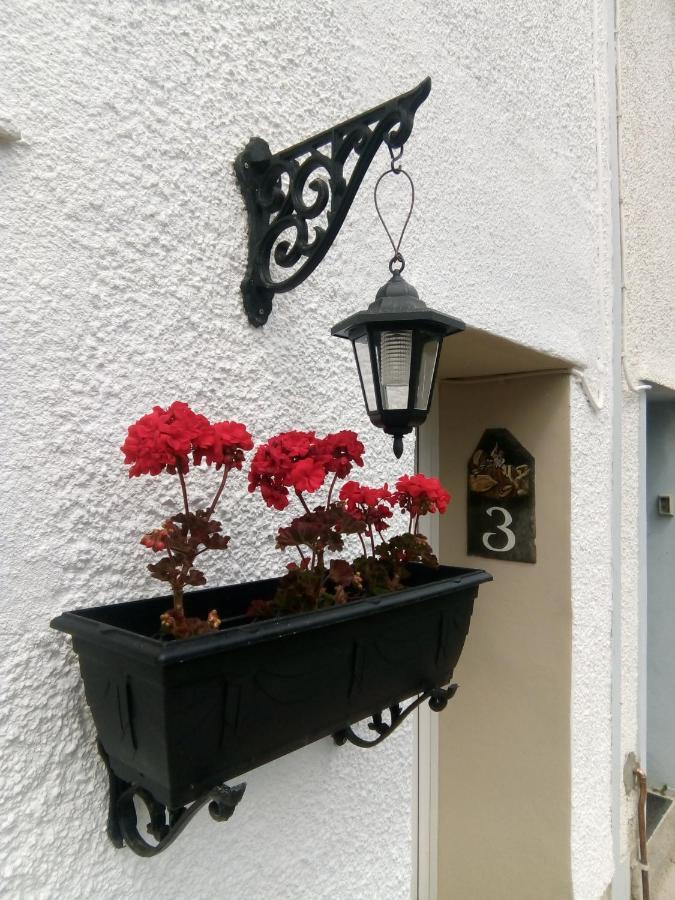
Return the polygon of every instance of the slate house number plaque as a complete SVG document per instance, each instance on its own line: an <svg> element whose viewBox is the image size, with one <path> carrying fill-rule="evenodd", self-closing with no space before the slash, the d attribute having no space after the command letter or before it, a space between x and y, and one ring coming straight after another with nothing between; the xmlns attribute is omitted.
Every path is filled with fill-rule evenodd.
<svg viewBox="0 0 675 900"><path fill-rule="evenodd" d="M471 457L468 467L468 554L484 557L530 563L536 563L535 528L535 459L506 428L492 428L485 431Z"/></svg>

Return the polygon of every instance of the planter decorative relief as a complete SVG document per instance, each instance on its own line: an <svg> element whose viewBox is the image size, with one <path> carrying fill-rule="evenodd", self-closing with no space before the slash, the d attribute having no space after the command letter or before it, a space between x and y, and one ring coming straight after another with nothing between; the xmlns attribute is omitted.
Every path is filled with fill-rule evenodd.
<svg viewBox="0 0 675 900"><path fill-rule="evenodd" d="M67 612L53 619L52 627L72 635L101 750L110 773L109 837L117 847L125 843L139 855L152 856L169 845L201 806L208 802L212 816L220 821L229 818L244 792L244 784L229 788L224 782L328 735L363 746L378 745L417 705L429 698L431 709L441 710L456 688L447 686L463 648L478 587L492 577L485 571L440 566L437 570L415 565L407 588L328 609L253 622L244 615L252 600L273 597L278 579L190 592L190 610L202 617L215 607L223 619L221 631L188 640L167 640L156 637L158 617L167 606L166 596ZM144 800L150 814L149 831L159 843L150 845L138 832L134 796ZM358 736L350 726L371 716L372 741ZM414 698L404 710L400 704ZM388 709L388 723L381 716Z"/></svg>

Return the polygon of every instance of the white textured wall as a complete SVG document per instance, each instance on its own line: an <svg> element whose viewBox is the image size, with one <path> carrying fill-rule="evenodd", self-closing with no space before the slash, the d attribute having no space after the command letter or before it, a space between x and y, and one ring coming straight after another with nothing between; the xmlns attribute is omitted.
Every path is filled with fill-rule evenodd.
<svg viewBox="0 0 675 900"><path fill-rule="evenodd" d="M619 7L621 78L621 103L622 181L625 251L626 317L628 358L634 377L648 379L675 389L675 222L675 7L670 0L621 0Z"/></svg>
<svg viewBox="0 0 675 900"><path fill-rule="evenodd" d="M264 330L248 327L237 292L245 260L245 218L230 164L255 132L277 149L414 85L427 73L433 77L432 95L420 111L405 160L416 179L418 203L406 246L410 279L429 303L512 339L589 365L590 377L607 387L609 305L605 71L602 3L468 0L394 5L384 0L179 3L10 0L0 24L3 75L0 116L9 116L25 135L23 143L0 147L0 202L4 409L4 617L0 648L6 698L0 738L4 803L0 831L0 878L12 897L139 898L148 895L294 900L322 897L400 900L410 893L412 751L410 729L372 753L333 748L327 740L252 774L248 794L230 824L195 824L162 859L147 862L109 848L101 831L105 806L103 772L93 750L93 732L68 641L47 631L48 619L63 608L154 593L137 536L174 502L169 483L125 479L118 448L127 424L155 403L183 397L205 413L242 419L260 437L286 427L356 427L368 438L371 478L391 478L413 462L410 453L397 465L386 441L366 424L348 348L327 336L332 323L369 300L386 276L387 244L377 228L369 196L378 167L370 173L337 244L311 280L278 302ZM611 876L609 820L609 415L594 417L578 393L572 409L573 695L573 870L578 897L598 897ZM216 581L269 573L278 562L269 540L275 524L246 499L242 479L225 501L236 539L231 554L209 567Z"/></svg>
<svg viewBox="0 0 675 900"><path fill-rule="evenodd" d="M675 388L675 171L675 82L673 77L675 54L675 8L670 0L620 0L617 13L619 98L620 184L622 203L625 296L624 313L626 368L632 380L646 379ZM638 396L630 391L624 379L622 430L622 618L621 663L622 687L621 759L634 750L643 765L649 765L639 750L645 739L639 732L641 714L643 723L647 712L640 709L640 670L650 663L640 657L641 630L647 627L644 608L640 613L640 604L648 602L639 589L646 583L646 555L640 552L640 504L645 502L646 485L640 482L640 434L641 422ZM626 800L623 810L624 826L622 836L624 847L635 841L635 806ZM651 695L650 680L647 676L647 696ZM652 727L647 720L647 744Z"/></svg>
<svg viewBox="0 0 675 900"><path fill-rule="evenodd" d="M371 296L387 273L384 240L378 257L357 247L373 220L368 202L316 277L280 303L265 330L252 330L244 318L238 288L245 262L245 215L231 169L233 158L254 132L279 147L414 83L420 68L354 85L348 74L358 54L343 50L350 19L315 13L315 4L276 4L16 2L2 10L3 103L24 134L23 144L0 148L1 246L4 409L5 524L3 555L4 614L0 638L4 719L0 729L3 811L0 823L0 894L14 898L200 898L297 900L316 897L408 898L411 874L412 731L409 726L376 752L336 747L328 739L249 775L247 796L230 823L214 824L206 812L161 859L146 861L112 848L105 837L106 785L69 640L48 631L48 620L61 609L158 593L158 585L147 576L139 535L177 504L176 485L167 480L127 479L118 448L128 423L157 403L183 398L208 415L244 420L259 438L289 427L357 428L368 438L371 479L390 479L412 463L411 443L400 464L366 419L349 349L329 336L329 326ZM236 477L222 507L233 536L232 551L207 566L214 583L276 573L283 561L272 548L274 519Z"/></svg>

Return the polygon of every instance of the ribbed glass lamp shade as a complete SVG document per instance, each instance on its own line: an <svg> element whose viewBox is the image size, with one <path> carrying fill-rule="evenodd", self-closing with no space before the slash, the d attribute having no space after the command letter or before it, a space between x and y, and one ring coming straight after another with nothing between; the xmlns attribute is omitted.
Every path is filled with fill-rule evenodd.
<svg viewBox="0 0 675 900"><path fill-rule="evenodd" d="M408 404L413 336L412 330L403 331L386 331L381 333L378 365L383 407L388 410L401 409L406 409Z"/></svg>
<svg viewBox="0 0 675 900"><path fill-rule="evenodd" d="M332 334L352 341L366 408L372 423L394 437L394 452L398 458L403 450L402 437L425 420L430 406L440 351L444 337L465 329L462 322L428 308L419 298L415 289L397 273L379 290L375 301L367 310L352 316L332 328Z"/></svg>

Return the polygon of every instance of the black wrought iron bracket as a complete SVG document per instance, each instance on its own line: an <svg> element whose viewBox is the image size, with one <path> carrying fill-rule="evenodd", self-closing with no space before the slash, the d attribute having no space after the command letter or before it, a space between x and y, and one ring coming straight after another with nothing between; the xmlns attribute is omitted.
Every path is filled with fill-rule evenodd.
<svg viewBox="0 0 675 900"><path fill-rule="evenodd" d="M109 802L107 826L107 835L112 844L119 849L126 847L140 857L152 857L166 850L177 838L206 803L213 819L220 822L229 820L244 795L246 784L242 783L231 787L223 784L213 787L188 806L170 809L156 799L151 792L139 785L127 782L115 774L103 747L99 741L97 747L107 769L109 784ZM431 710L441 712L457 691L458 685L452 684L445 688L433 688L421 694L404 708L399 703L389 707L389 722L384 721L382 712L374 713L367 727L378 735L372 740L363 739L349 725L332 736L336 744L341 746L348 742L358 747L369 748L376 746L392 734L414 710L428 699ZM138 829L138 816L135 801L137 797L146 807L149 819L145 830L157 843L149 843Z"/></svg>
<svg viewBox="0 0 675 900"><path fill-rule="evenodd" d="M432 80L428 77L414 89L273 155L266 141L254 136L235 160L235 170L248 212L248 266L241 287L245 309L251 323L259 327L267 321L275 294L291 290L303 282L321 262L337 236L371 162L383 142L394 155L403 148L412 131L416 111L429 94ZM280 269L293 269L289 275L272 273L272 262ZM345 167L353 153L354 163L351 173L345 178Z"/></svg>
<svg viewBox="0 0 675 900"><path fill-rule="evenodd" d="M143 788L120 779L111 769L107 755L99 742L98 749L107 769L109 780L109 804L107 834L112 844L118 849L126 846L136 854L143 857L152 857L162 852L173 843L203 806L207 803L211 817L217 821L226 821L232 816L245 791L245 783L233 786L221 785L212 788L189 806L170 810L154 798L150 792ZM139 798L147 809L150 820L146 830L158 843L152 845L138 832L138 818L134 801L135 797Z"/></svg>
<svg viewBox="0 0 675 900"><path fill-rule="evenodd" d="M378 745L393 733L412 712L428 699L430 708L435 712L441 712L457 691L458 685L453 683L446 688L434 688L425 692L403 709L399 703L389 707L390 722L384 722L382 712L375 713L367 727L379 736L369 741L355 733L350 725L333 735L335 743L341 746L348 742L362 748L371 748Z"/></svg>

